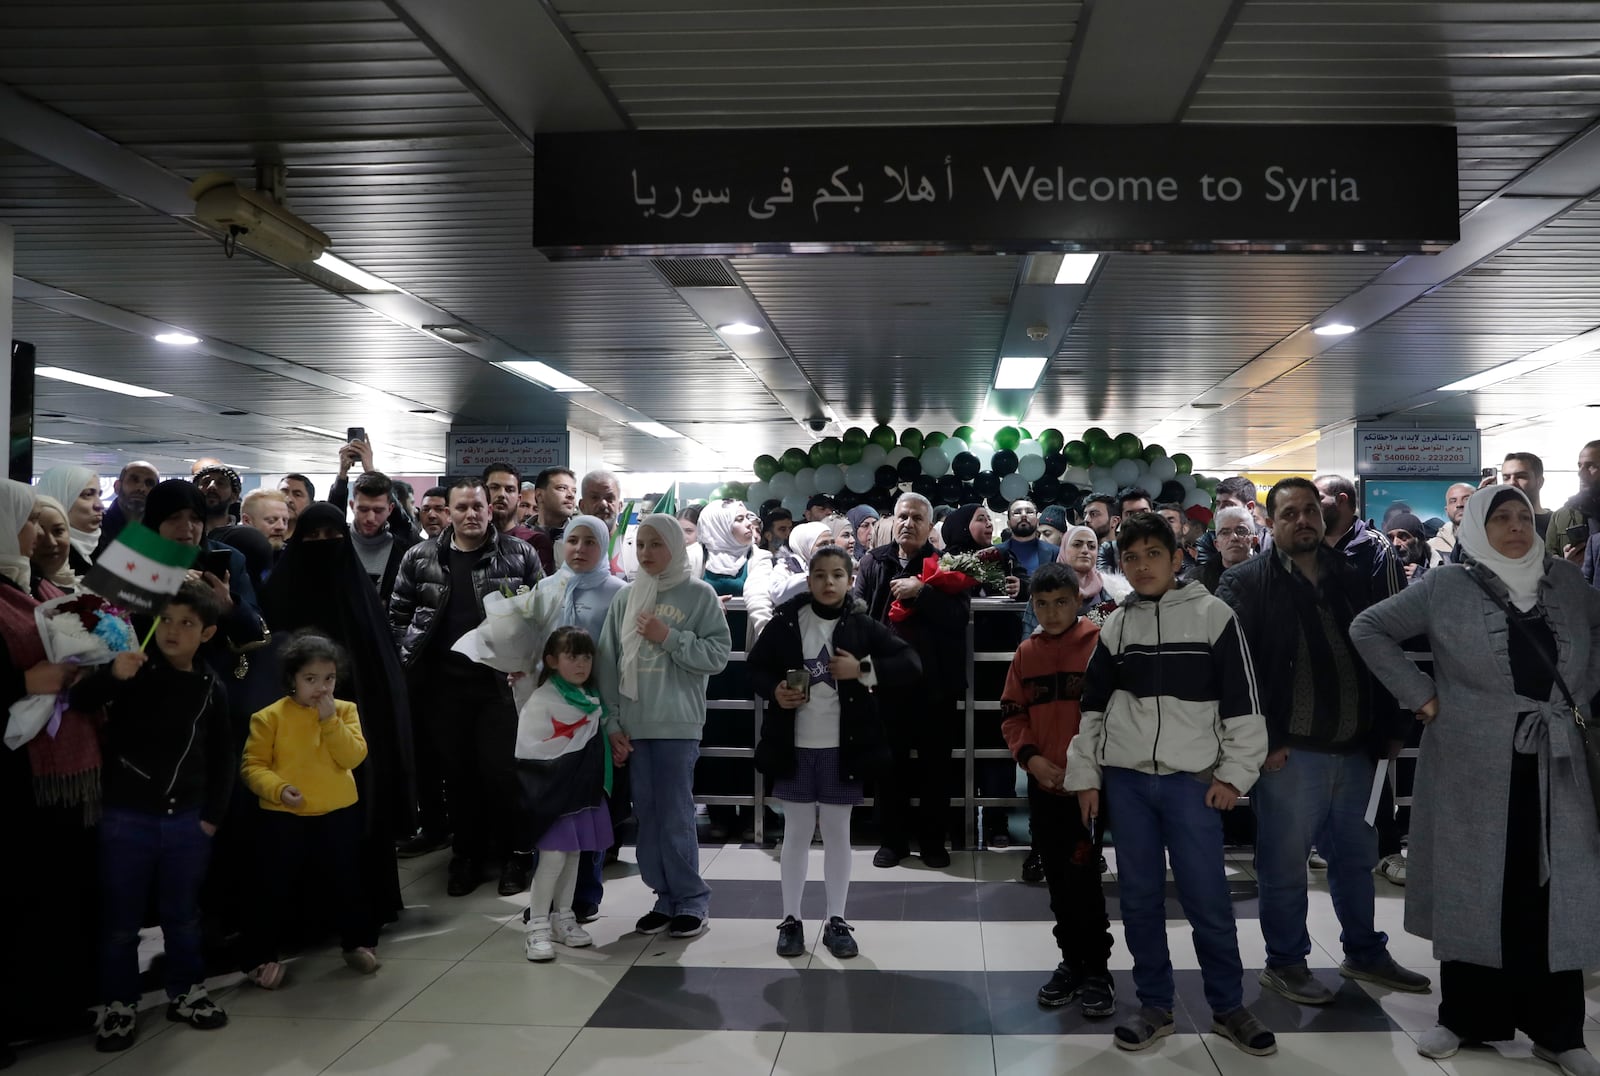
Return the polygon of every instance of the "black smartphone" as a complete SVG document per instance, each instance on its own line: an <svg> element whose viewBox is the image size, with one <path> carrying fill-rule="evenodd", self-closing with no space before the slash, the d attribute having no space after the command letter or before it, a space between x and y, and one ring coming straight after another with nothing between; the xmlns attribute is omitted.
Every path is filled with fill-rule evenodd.
<svg viewBox="0 0 1600 1076"><path fill-rule="evenodd" d="M359 441L363 442L367 441L367 434L364 427L357 426L347 428L347 442L354 442Z"/></svg>
<svg viewBox="0 0 1600 1076"><path fill-rule="evenodd" d="M1495 468L1489 467L1481 468L1480 478L1484 479L1492 477L1496 474Z"/></svg>
<svg viewBox="0 0 1600 1076"><path fill-rule="evenodd" d="M227 550L202 550L195 566L198 570L211 573L219 579L225 579L230 571L231 553Z"/></svg>
<svg viewBox="0 0 1600 1076"><path fill-rule="evenodd" d="M1568 545L1583 547L1587 545L1589 537L1589 532L1587 524L1577 524L1567 528L1565 532L1565 540Z"/></svg>

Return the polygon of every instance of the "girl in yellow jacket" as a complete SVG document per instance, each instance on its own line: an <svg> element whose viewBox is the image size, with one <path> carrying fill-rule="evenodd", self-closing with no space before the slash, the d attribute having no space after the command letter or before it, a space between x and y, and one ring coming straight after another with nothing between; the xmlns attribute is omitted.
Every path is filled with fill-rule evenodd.
<svg viewBox="0 0 1600 1076"><path fill-rule="evenodd" d="M366 758L367 750L355 704L333 697L344 655L331 639L310 632L293 637L279 652L288 695L252 716L241 767L243 780L260 801L255 833L260 876L255 890L256 906L247 934L245 968L251 981L269 990L281 985L285 970L278 960L278 946L285 909L321 904L323 895L330 897L347 965L365 975L380 967L375 951L378 928L363 888L357 848L364 825L353 770ZM308 901L302 880L316 879L317 900Z"/></svg>

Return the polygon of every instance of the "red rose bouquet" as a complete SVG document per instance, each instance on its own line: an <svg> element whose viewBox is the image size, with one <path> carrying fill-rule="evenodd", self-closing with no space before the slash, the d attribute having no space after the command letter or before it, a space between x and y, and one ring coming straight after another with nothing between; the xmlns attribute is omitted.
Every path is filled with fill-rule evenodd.
<svg viewBox="0 0 1600 1076"><path fill-rule="evenodd" d="M920 576L921 583L947 594L956 594L979 588L1004 589L1006 574L1003 562L1004 553L995 546L975 552L952 554L946 554L936 560L929 558L924 560ZM891 604L887 616L892 623L899 623L911 617L911 610L896 600Z"/></svg>

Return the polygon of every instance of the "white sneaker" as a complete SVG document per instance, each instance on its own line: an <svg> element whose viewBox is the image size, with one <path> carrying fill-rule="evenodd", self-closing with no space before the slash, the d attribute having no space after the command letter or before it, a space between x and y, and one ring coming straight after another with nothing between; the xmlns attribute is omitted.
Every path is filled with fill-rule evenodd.
<svg viewBox="0 0 1600 1076"><path fill-rule="evenodd" d="M1378 874L1393 884L1402 887L1406 885L1407 865L1403 854L1397 853L1383 857L1374 869L1374 873Z"/></svg>
<svg viewBox="0 0 1600 1076"><path fill-rule="evenodd" d="M555 942L571 948L590 947L593 943L593 937L577 923L575 913L569 909L557 914L551 922L551 933Z"/></svg>
<svg viewBox="0 0 1600 1076"><path fill-rule="evenodd" d="M1424 1057L1437 1060L1447 1059L1455 1055L1462 1044L1460 1037L1442 1025L1437 1026L1417 1036L1417 1053Z"/></svg>
<svg viewBox="0 0 1600 1076"><path fill-rule="evenodd" d="M529 931L525 939L525 955L528 961L543 962L554 960L556 955L552 942L551 920L545 916L531 920L529 927Z"/></svg>

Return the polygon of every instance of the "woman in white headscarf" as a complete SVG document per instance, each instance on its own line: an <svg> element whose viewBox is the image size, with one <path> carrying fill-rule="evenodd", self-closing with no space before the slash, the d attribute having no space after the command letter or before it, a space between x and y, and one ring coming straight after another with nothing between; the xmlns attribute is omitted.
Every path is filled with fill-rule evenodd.
<svg viewBox="0 0 1600 1076"><path fill-rule="evenodd" d="M37 484L37 492L53 498L65 507L72 545L69 561L72 570L81 576L87 574L100 540L105 507L101 499L98 475L89 468L63 464L48 470L42 474Z"/></svg>
<svg viewBox="0 0 1600 1076"><path fill-rule="evenodd" d="M1589 701L1600 684L1600 592L1589 587L1574 566L1548 554L1537 534L1532 506L1521 489L1497 484L1472 494L1457 534L1467 562L1434 568L1418 583L1355 617L1350 637L1373 673L1427 726L1422 738L1412 809L1405 922L1407 932L1430 939L1441 963L1439 1025L1418 1038L1419 1054L1445 1059L1465 1043L1511 1039L1520 1028L1533 1040L1536 1054L1569 1074L1600 1075L1600 1063L1584 1049L1584 970L1600 966L1600 934L1592 925L1600 899L1600 835L1579 722L1589 720ZM1404 640L1427 635L1435 664L1431 679L1405 657Z"/></svg>
<svg viewBox="0 0 1600 1076"><path fill-rule="evenodd" d="M640 933L693 937L703 932L711 891L700 876L692 782L706 713L706 679L726 667L731 649L730 633L718 596L708 583L688 577L682 529L674 516L658 513L647 516L638 528L636 546L641 573L612 600L599 640L597 674L615 764L628 764L638 827L637 853L641 876L656 895L655 907L636 924Z"/></svg>
<svg viewBox="0 0 1600 1076"><path fill-rule="evenodd" d="M833 529L825 522L811 522L794 527L785 546L774 558L774 565L768 588L772 606L775 609L800 593L807 590L809 566L812 555L819 546L833 543Z"/></svg>
<svg viewBox="0 0 1600 1076"><path fill-rule="evenodd" d="M727 499L709 503L702 509L697 524L697 538L705 553L703 578L721 595L742 596L760 532L760 519L740 501Z"/></svg>

